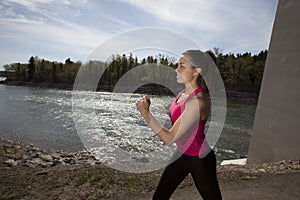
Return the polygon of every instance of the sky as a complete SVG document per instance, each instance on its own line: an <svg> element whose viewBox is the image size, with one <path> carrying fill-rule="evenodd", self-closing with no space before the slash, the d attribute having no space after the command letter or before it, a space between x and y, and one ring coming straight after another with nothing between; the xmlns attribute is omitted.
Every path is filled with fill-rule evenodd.
<svg viewBox="0 0 300 200"><path fill-rule="evenodd" d="M31 56L37 56L46 60L64 62L68 57L73 61L83 61L100 45L111 38L128 31L148 27L163 28L181 33L197 42L205 49L219 48L223 54L230 53L242 53L249 52L256 54L268 48L275 16L278 0L182 0L149 0L145 1L137 0L64 0L60 1L54 0L0 0L0 66L16 62L27 63ZM168 42L167 38L164 42Z"/></svg>

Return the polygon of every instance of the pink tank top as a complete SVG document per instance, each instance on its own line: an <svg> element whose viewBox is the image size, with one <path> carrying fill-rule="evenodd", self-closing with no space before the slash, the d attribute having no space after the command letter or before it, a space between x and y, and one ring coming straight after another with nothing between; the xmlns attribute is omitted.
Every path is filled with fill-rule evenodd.
<svg viewBox="0 0 300 200"><path fill-rule="evenodd" d="M191 127L190 130L180 137L176 142L177 147L180 152L186 155L191 156L202 156L200 155L207 153L210 148L205 138L205 134L204 132L206 121L207 120L201 120L196 124ZM200 92L205 92L205 90L201 88L198 88L188 96L180 102L178 102L178 100L181 95L184 91L184 90L179 93L177 97L172 103L169 109L169 114L171 118L172 124L174 124L178 118L179 118L183 111L184 111L186 102L196 95Z"/></svg>

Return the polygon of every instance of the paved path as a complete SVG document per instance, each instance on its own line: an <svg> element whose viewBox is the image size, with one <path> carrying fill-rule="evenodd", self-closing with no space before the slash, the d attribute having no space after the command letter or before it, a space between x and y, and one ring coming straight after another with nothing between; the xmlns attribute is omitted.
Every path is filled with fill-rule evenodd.
<svg viewBox="0 0 300 200"><path fill-rule="evenodd" d="M253 179L245 180L240 180L225 182L220 182L222 194L224 200L255 200L259 199L268 200L300 200L300 171L295 173L282 174L272 175L265 175L261 177ZM184 189L177 189L170 200L188 200L201 199L199 195L194 186ZM146 194L142 194L119 198L113 198L109 200L150 200L153 193L148 193Z"/></svg>

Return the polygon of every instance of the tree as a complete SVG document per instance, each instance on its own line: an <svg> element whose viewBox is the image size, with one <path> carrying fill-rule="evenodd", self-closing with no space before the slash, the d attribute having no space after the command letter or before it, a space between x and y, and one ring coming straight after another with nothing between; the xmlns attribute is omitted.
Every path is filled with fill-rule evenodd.
<svg viewBox="0 0 300 200"><path fill-rule="evenodd" d="M57 78L55 77L57 76L56 73L56 65L53 61L52 63L52 82L55 83L56 83Z"/></svg>
<svg viewBox="0 0 300 200"><path fill-rule="evenodd" d="M149 64L154 63L154 59L153 56L148 56L147 59L147 63Z"/></svg>
<svg viewBox="0 0 300 200"><path fill-rule="evenodd" d="M147 63L145 58L143 58L141 64L143 65Z"/></svg>
<svg viewBox="0 0 300 200"><path fill-rule="evenodd" d="M33 56L31 56L29 60L28 69L28 80L30 81L34 80L35 76L35 60Z"/></svg>
<svg viewBox="0 0 300 200"><path fill-rule="evenodd" d="M65 61L66 66L68 64L73 64L73 60L72 62L70 58L67 58Z"/></svg>
<svg viewBox="0 0 300 200"><path fill-rule="evenodd" d="M222 55L223 50L222 50L218 47L214 47L213 50L213 52L216 56L217 57L220 55Z"/></svg>
<svg viewBox="0 0 300 200"><path fill-rule="evenodd" d="M128 65L129 67L128 63L127 58L125 54L122 55L121 64L120 62L121 66L121 72L120 77L127 72L125 71L128 71Z"/></svg>

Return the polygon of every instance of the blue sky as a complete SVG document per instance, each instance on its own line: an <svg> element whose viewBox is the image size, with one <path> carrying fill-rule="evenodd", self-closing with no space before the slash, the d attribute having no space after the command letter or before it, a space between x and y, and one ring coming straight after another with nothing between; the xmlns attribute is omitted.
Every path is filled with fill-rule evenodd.
<svg viewBox="0 0 300 200"><path fill-rule="evenodd" d="M217 46L225 53L241 53L248 52L257 53L268 48L278 0L183 0L149 0L145 1L139 0L64 0L60 1L48 0L1 0L0 5L0 66L16 62L27 63L31 55L55 61L65 61L68 57L75 61L83 61L91 52L105 41L118 34L138 28L149 27L165 28L179 32L194 40L207 50Z"/></svg>

